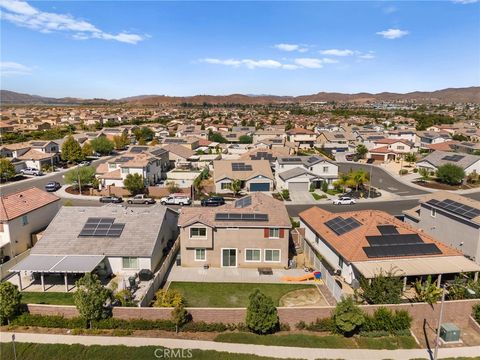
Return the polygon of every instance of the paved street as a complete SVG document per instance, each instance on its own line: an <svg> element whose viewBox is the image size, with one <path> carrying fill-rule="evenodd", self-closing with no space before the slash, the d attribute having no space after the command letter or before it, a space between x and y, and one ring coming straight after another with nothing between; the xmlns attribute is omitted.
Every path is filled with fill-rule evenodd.
<svg viewBox="0 0 480 360"><path fill-rule="evenodd" d="M355 171L361 169L371 174L371 180L373 187L392 193L402 196L419 195L423 194L427 194L428 192L409 186L397 180L390 174L384 170L378 167L366 164L360 164L352 162L350 163L338 163L340 173L347 173L351 171Z"/></svg>

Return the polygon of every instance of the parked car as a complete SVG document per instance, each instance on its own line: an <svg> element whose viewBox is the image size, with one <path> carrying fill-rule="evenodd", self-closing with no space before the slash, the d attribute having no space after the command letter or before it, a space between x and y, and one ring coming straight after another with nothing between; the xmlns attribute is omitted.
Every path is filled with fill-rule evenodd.
<svg viewBox="0 0 480 360"><path fill-rule="evenodd" d="M25 168L19 171L24 175L28 175L41 176L43 175L43 172L40 170L33 168Z"/></svg>
<svg viewBox="0 0 480 360"><path fill-rule="evenodd" d="M99 199L100 202L103 203L122 203L123 201L124 200L120 197L112 195L113 196L104 196Z"/></svg>
<svg viewBox="0 0 480 360"><path fill-rule="evenodd" d="M91 161L83 161L79 163L79 166L82 167L89 166L91 165Z"/></svg>
<svg viewBox="0 0 480 360"><path fill-rule="evenodd" d="M355 154L346 154L345 157L347 161L353 161L355 157Z"/></svg>
<svg viewBox="0 0 480 360"><path fill-rule="evenodd" d="M172 194L167 197L163 197L160 201L162 205L182 205L180 206L186 205L190 205L191 203L191 199L187 195L181 194Z"/></svg>
<svg viewBox="0 0 480 360"><path fill-rule="evenodd" d="M352 205L356 203L357 202L353 199L349 197L345 197L345 196L334 200L333 203L335 205Z"/></svg>
<svg viewBox="0 0 480 360"><path fill-rule="evenodd" d="M368 164L372 164L376 161L375 160L374 158L371 158L367 159L366 163Z"/></svg>
<svg viewBox="0 0 480 360"><path fill-rule="evenodd" d="M47 183L47 185L45 185L45 190L48 192L54 192L61 188L61 184L60 183L55 181L50 181L52 182Z"/></svg>
<svg viewBox="0 0 480 360"><path fill-rule="evenodd" d="M151 198L144 194L138 194L128 200L127 201L128 204L154 204L156 201L152 198Z"/></svg>
<svg viewBox="0 0 480 360"><path fill-rule="evenodd" d="M208 198L201 200L201 206L220 206L225 204L225 201L223 197L212 197Z"/></svg>

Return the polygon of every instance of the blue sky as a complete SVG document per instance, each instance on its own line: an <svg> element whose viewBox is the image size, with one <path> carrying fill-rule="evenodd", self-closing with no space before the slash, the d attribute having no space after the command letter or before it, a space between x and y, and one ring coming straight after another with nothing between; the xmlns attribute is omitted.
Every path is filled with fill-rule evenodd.
<svg viewBox="0 0 480 360"><path fill-rule="evenodd" d="M480 85L480 3L475 0L433 1L269 2L222 2L98 1L38 1L0 0L1 20L1 88L25 93L59 97L65 96L115 98L144 94L159 94L185 96L199 94L255 94L300 95L325 91L352 92L403 92Z"/></svg>

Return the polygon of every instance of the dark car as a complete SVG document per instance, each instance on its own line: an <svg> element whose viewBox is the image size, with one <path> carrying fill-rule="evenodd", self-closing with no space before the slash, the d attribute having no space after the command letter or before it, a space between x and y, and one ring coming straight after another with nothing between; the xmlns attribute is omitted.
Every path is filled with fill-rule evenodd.
<svg viewBox="0 0 480 360"><path fill-rule="evenodd" d="M203 199L201 202L201 206L220 206L225 204L225 201L223 197L209 197L211 198Z"/></svg>
<svg viewBox="0 0 480 360"><path fill-rule="evenodd" d="M366 163L368 164L372 164L376 161L375 160L374 158L371 158L367 159Z"/></svg>
<svg viewBox="0 0 480 360"><path fill-rule="evenodd" d="M120 197L114 196L104 196L100 198L100 202L103 203L122 203L123 201L124 200Z"/></svg>
<svg viewBox="0 0 480 360"><path fill-rule="evenodd" d="M45 185L45 190L48 192L54 192L61 188L61 184L60 183L55 181L50 181L52 182L47 183L47 185Z"/></svg>

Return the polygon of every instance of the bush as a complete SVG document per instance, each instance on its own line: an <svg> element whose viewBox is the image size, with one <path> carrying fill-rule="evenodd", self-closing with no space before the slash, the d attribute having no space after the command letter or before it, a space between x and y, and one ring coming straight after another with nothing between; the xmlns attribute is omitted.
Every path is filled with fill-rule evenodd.
<svg viewBox="0 0 480 360"><path fill-rule="evenodd" d="M473 316L477 322L478 323L480 324L480 304L478 304L473 307Z"/></svg>
<svg viewBox="0 0 480 360"><path fill-rule="evenodd" d="M365 317L363 312L354 302L352 297L348 297L337 303L336 307L333 313L333 319L335 326L336 331L342 334L347 335L352 335L360 329L365 320Z"/></svg>
<svg viewBox="0 0 480 360"><path fill-rule="evenodd" d="M327 181L323 181L321 186L321 190L326 193L328 190L328 185Z"/></svg>
<svg viewBox="0 0 480 360"><path fill-rule="evenodd" d="M286 200L290 199L290 197L289 190L285 189L281 191L281 193L282 197Z"/></svg>
<svg viewBox="0 0 480 360"><path fill-rule="evenodd" d="M2 325L6 322L8 322L16 316L20 312L21 298L22 296L17 286L7 281L0 283L0 325Z"/></svg>
<svg viewBox="0 0 480 360"><path fill-rule="evenodd" d="M453 164L448 163L438 167L436 174L437 177L440 182L445 183L451 185L456 185L461 184L465 176L465 172L462 168L458 166Z"/></svg>
<svg viewBox="0 0 480 360"><path fill-rule="evenodd" d="M272 299L264 294L259 289L255 289L253 293L250 294L246 317L246 323L249 329L255 333L260 334L265 334L272 333L278 330L279 322L277 311Z"/></svg>
<svg viewBox="0 0 480 360"><path fill-rule="evenodd" d="M111 318L107 318L109 319L105 319L93 322L93 327L97 329L112 329L135 330L154 330L175 331L175 324L170 320L152 320L136 319L126 320Z"/></svg>
<svg viewBox="0 0 480 360"><path fill-rule="evenodd" d="M156 299L153 305L155 307L175 307L184 305L185 301L183 296L178 290L172 289L165 290L161 289L155 293Z"/></svg>
<svg viewBox="0 0 480 360"><path fill-rule="evenodd" d="M18 326L30 326L39 327L60 328L71 329L84 327L85 321L79 317L68 319L61 316L53 316L33 315L28 313L24 313L13 320L11 324Z"/></svg>
<svg viewBox="0 0 480 360"><path fill-rule="evenodd" d="M404 175L408 174L408 170L406 169L402 169L400 170L399 171L399 175Z"/></svg>
<svg viewBox="0 0 480 360"><path fill-rule="evenodd" d="M334 332L335 330L335 324L332 318L317 318L314 322L307 324L306 323L302 321L296 324L297 329L303 330L301 329L303 329L316 332Z"/></svg>
<svg viewBox="0 0 480 360"><path fill-rule="evenodd" d="M408 331L410 328L412 319L408 312L404 310L397 311L393 312L388 309L384 307L381 307L376 310L372 316L365 316L365 321L362 326L361 329L362 332L386 332L389 334L393 334L398 331Z"/></svg>
<svg viewBox="0 0 480 360"><path fill-rule="evenodd" d="M235 324L213 323L206 323L202 321L203 322L190 322L186 324L182 327L182 331L195 332L223 332L229 330L233 330L237 329L237 325Z"/></svg>
<svg viewBox="0 0 480 360"><path fill-rule="evenodd" d="M179 328L188 323L191 319L191 317L187 310L182 306L184 305L178 305L171 311L172 320L176 326L176 328L177 332Z"/></svg>
<svg viewBox="0 0 480 360"><path fill-rule="evenodd" d="M413 173L418 173L418 168L414 168L413 171Z"/></svg>
<svg viewBox="0 0 480 360"><path fill-rule="evenodd" d="M363 291L361 297L370 304L395 304L400 303L401 296L403 292L403 283L401 279L391 272L385 274L382 272L369 281L364 278L360 278L360 285Z"/></svg>

